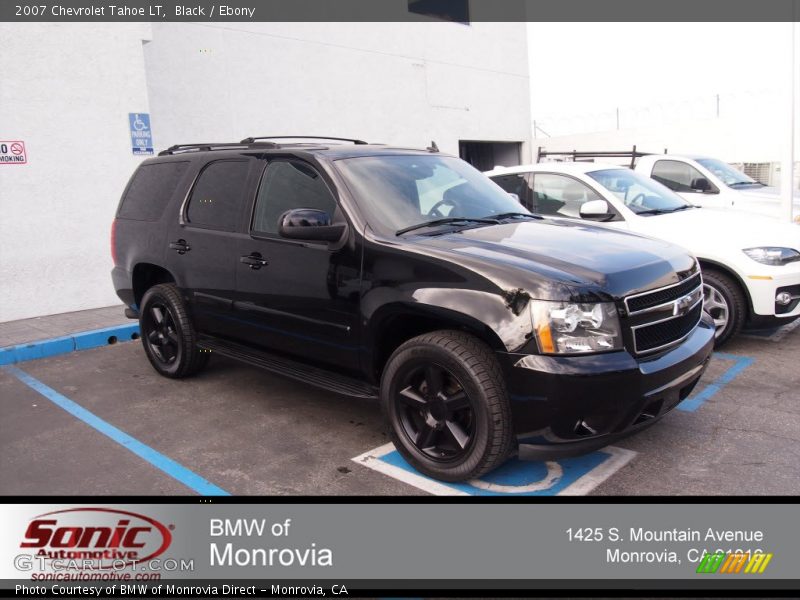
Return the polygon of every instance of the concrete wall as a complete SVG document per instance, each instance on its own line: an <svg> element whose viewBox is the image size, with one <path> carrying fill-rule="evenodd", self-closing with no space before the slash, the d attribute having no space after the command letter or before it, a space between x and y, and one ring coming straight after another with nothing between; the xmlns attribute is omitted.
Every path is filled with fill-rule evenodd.
<svg viewBox="0 0 800 600"><path fill-rule="evenodd" d="M150 37L150 26L145 24L90 25L0 24L0 37L3 41L3 59L0 70L0 139L18 139L26 142L28 165L0 165L0 321L106 306L118 302L110 282L111 262L109 240L110 226L121 191L139 160L132 156L128 130L128 112L148 112L142 40Z"/></svg>
<svg viewBox="0 0 800 600"><path fill-rule="evenodd" d="M196 141L236 141L250 135L312 134L362 138L371 141L425 147L434 139L442 151L458 154L458 139L525 142L523 160L530 158L530 114L526 27L524 23L475 23L468 25L445 22L414 23L337 23L154 24L153 41L145 46L148 82L157 145Z"/></svg>
<svg viewBox="0 0 800 600"><path fill-rule="evenodd" d="M522 161L530 160L530 104L525 23L466 25L425 20L419 23L333 24L111 24L77 25L28 24L0 25L5 57L0 68L0 139L24 139L30 164L0 167L0 322L117 304L110 278L109 229L123 186L141 159L131 156L127 116L129 112L150 112L156 151L179 142L236 141L248 135L311 134L350 137L420 147L435 139L442 151L458 154L458 139L525 142Z"/></svg>

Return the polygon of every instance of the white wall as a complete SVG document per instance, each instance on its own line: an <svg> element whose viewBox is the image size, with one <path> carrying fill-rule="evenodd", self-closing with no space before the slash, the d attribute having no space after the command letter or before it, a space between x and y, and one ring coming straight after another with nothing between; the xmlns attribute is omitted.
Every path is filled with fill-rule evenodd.
<svg viewBox="0 0 800 600"><path fill-rule="evenodd" d="M92 25L84 24L0 24L4 58L0 66L0 138L25 140L28 157L28 165L0 165L0 322L30 317L110 305L118 302L110 280L111 261L109 240L110 226L121 191L139 160L132 156L128 128L128 112L148 112L142 43L149 35L149 24Z"/></svg>
<svg viewBox="0 0 800 600"><path fill-rule="evenodd" d="M251 135L311 134L361 138L370 141L424 147L434 139L442 151L458 154L458 139L530 142L530 115L526 28L524 23L475 23L468 25L444 22L414 23L345 23L154 24L153 41L145 46L148 81L157 146L196 141L236 141ZM530 158L530 143L523 148L523 161Z"/></svg>

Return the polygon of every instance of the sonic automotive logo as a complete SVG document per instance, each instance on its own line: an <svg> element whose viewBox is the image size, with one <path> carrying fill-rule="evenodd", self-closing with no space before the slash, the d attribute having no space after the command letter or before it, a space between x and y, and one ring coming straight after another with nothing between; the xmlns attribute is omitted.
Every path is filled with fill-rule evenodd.
<svg viewBox="0 0 800 600"><path fill-rule="evenodd" d="M151 517L127 511L105 508L72 508L43 514L33 518L27 527L20 548L36 552L33 556L45 560L76 561L92 561L98 569L122 568L156 558L168 549L172 541L172 535L169 528Z"/></svg>

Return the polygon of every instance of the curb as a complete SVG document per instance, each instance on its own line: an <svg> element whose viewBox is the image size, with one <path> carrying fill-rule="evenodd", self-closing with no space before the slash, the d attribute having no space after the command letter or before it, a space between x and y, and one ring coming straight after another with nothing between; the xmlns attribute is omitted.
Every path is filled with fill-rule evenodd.
<svg viewBox="0 0 800 600"><path fill-rule="evenodd" d="M89 349L139 339L139 323L134 323L81 332L65 336L0 348L0 365L14 364L27 361L50 357L71 352Z"/></svg>

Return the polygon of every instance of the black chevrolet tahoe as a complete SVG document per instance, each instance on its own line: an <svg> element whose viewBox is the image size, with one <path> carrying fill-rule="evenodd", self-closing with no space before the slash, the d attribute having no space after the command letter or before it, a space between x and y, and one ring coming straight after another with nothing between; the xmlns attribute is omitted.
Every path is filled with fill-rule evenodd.
<svg viewBox="0 0 800 600"><path fill-rule="evenodd" d="M701 275L694 257L669 243L579 222L545 218L525 211L509 194L465 162L437 151L404 149L335 138L268 138L229 143L174 146L140 164L124 191L112 229L113 283L129 317L139 319L144 350L153 367L165 377L182 378L199 372L215 354L230 357L339 394L380 399L394 445L413 466L429 476L449 481L472 479L500 465L519 444L542 457L586 452L653 423L690 394L708 363L714 341L714 324L703 311Z"/></svg>

